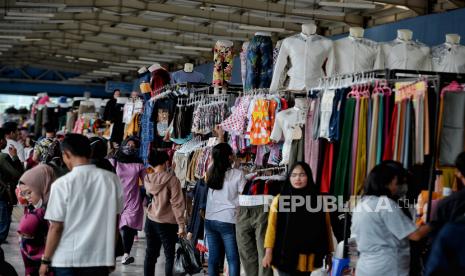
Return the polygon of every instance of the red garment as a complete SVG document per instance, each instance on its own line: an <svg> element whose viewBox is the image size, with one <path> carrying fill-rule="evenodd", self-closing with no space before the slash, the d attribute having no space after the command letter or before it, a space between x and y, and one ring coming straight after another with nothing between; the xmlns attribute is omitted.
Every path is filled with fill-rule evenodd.
<svg viewBox="0 0 465 276"><path fill-rule="evenodd" d="M331 184L333 166L334 152L334 145L333 143L325 144L324 162L320 189L321 193L329 193Z"/></svg>
<svg viewBox="0 0 465 276"><path fill-rule="evenodd" d="M161 68L152 72L151 78L151 82L152 96L153 96L159 93L161 88L166 85L170 83L171 78L169 72L162 68Z"/></svg>
<svg viewBox="0 0 465 276"><path fill-rule="evenodd" d="M397 133L396 132L396 124L398 119L397 116L398 104L394 104L394 109L392 114L392 118L389 130L389 134L386 140L386 143L384 151L383 160L384 161L393 159L394 151L394 147Z"/></svg>

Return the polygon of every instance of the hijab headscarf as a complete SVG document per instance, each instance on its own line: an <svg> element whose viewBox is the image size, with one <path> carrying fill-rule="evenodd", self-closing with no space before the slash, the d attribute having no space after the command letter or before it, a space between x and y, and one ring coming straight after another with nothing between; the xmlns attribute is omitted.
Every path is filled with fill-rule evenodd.
<svg viewBox="0 0 465 276"><path fill-rule="evenodd" d="M139 152L140 142L138 138L134 136L131 136L124 140L115 155L115 158L117 162L124 163L143 163L142 159L139 156ZM136 146L135 148L130 147L127 145L130 141L134 142Z"/></svg>
<svg viewBox="0 0 465 276"><path fill-rule="evenodd" d="M51 184L55 181L56 177L53 168L48 165L44 164L40 164L35 167L25 172L21 177L19 181L28 186L31 191L41 196L44 205L46 205L48 202L50 192Z"/></svg>
<svg viewBox="0 0 465 276"><path fill-rule="evenodd" d="M276 240L273 250L273 265L280 270L288 272L294 271L297 266L300 254L315 254L314 259L314 267L321 267L323 264L323 258L329 252L328 235L324 211L310 212L307 208L307 202L302 206L296 207L295 212L278 212L276 237L281 237ZM303 162L297 162L291 169L286 183L283 188L280 194L281 197L285 196L291 198L294 196L304 197L306 200L310 200L310 205L312 209L316 208L319 193L317 185L315 185L312 179L312 174L309 165ZM308 180L306 187L299 189L294 188L290 182L290 175L296 166L300 166L306 173Z"/></svg>

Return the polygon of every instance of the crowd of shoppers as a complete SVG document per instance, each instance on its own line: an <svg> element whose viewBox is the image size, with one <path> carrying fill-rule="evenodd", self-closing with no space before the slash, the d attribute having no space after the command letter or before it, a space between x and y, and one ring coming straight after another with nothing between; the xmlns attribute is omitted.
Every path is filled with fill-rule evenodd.
<svg viewBox="0 0 465 276"><path fill-rule="evenodd" d="M45 136L33 145L33 141L25 129L19 130L15 123L6 123L0 131L0 245L8 236L13 206L21 203L24 207L24 213L18 225L19 247L27 275L107 275L114 270L118 239L122 241L122 265L129 265L134 262L131 250L138 231L146 231L146 248L144 264L144 275L153 276L162 245L165 257L165 276L173 275L176 244L180 238L188 238L185 195L180 182L170 168L169 155L163 151L152 151L149 158L149 166L145 166L139 156L140 143L137 137L129 137L109 153L109 144L105 139L74 134L58 137L54 129L45 124ZM416 227L408 210L399 206L398 201L406 195L410 182L409 173L400 163L385 160L370 172L365 182L363 195L353 212L351 234L356 241L359 257L356 267L356 275L411 275L410 242L428 238L432 244L423 275L465 275L465 242L462 235L465 230L465 188L440 201L432 221L422 227ZM258 253L265 271L277 270L280 276L295 275L308 275L331 264L331 254L334 250L330 216L324 208L315 208L321 195L318 183L314 183L310 166L302 161L291 166L282 190L273 200L269 211L262 251ZM225 254L229 276L240 276L242 256L237 244L239 212L239 197L246 184L246 177L241 169L237 169L236 159L230 146L221 142L212 148L211 163L204 178L206 205L201 210L208 244L208 275L220 275ZM465 186L465 152L456 159L456 178ZM297 206L290 212L284 208L285 202L296 202L298 197L310 200L310 212L307 204ZM12 270L0 254L0 268Z"/></svg>

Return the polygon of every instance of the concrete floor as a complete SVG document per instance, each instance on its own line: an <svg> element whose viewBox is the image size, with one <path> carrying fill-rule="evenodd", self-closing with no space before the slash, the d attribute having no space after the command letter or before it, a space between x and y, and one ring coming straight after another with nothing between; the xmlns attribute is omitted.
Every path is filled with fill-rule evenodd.
<svg viewBox="0 0 465 276"><path fill-rule="evenodd" d="M4 250L6 261L12 265L20 276L24 275L24 265L20 254L18 242L18 237L16 233L19 219L22 214L22 210L15 208L12 218L13 222L12 222L8 239L8 243L2 245L2 249ZM115 271L110 275L115 276L143 275L143 265L145 253L145 238L140 238L134 244L131 254L135 258L135 262L129 265L121 265L121 258L117 258L117 266ZM165 262L163 254L163 249L161 249L161 255L157 263L156 270L156 276L160 276L164 275L164 268ZM196 275L207 275L202 273Z"/></svg>

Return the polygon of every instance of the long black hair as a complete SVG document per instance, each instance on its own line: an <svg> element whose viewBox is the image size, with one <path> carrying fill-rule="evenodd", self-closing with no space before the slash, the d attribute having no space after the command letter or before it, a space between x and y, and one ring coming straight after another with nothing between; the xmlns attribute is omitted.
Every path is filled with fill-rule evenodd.
<svg viewBox="0 0 465 276"><path fill-rule="evenodd" d="M232 164L230 157L233 153L232 147L225 143L221 143L212 148L212 157L213 163L207 173L207 186L212 189L217 190L222 190L226 171L230 169Z"/></svg>
<svg viewBox="0 0 465 276"><path fill-rule="evenodd" d="M394 161L388 160L390 161L384 161L372 169L367 178L364 187L364 195L367 196L371 195L374 196L383 196L394 197L388 187L391 182L397 177L399 185L406 179L408 175L406 170L403 167L401 163Z"/></svg>
<svg viewBox="0 0 465 276"><path fill-rule="evenodd" d="M290 182L291 175L294 169L298 167L301 167L304 171L307 176L307 184L305 188L301 188L307 192L314 193L318 190L313 180L312 171L310 167L307 163L299 161L294 164L290 169L287 176L286 181L286 185L282 188L284 189L288 188L292 188L291 181Z"/></svg>

